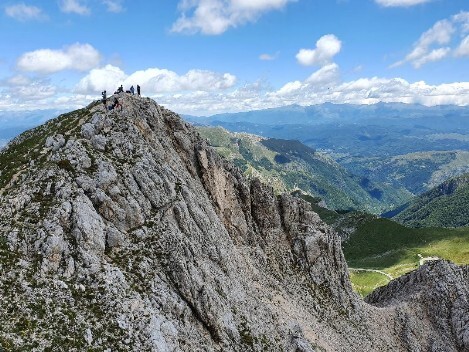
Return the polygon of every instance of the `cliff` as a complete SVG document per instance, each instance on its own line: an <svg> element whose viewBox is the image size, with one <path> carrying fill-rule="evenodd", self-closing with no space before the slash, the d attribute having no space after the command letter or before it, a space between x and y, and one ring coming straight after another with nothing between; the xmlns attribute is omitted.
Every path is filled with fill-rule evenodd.
<svg viewBox="0 0 469 352"><path fill-rule="evenodd" d="M62 116L22 135L10 143L0 156L0 344L5 350L70 351L94 350L179 351L469 351L468 270L446 262L427 264L404 279L399 279L364 302L352 291L347 268L337 235L319 219L306 202L288 195L276 196L270 187L243 177L239 170L216 154L193 128L173 113L149 99L122 94L123 111L106 112L100 102Z"/></svg>

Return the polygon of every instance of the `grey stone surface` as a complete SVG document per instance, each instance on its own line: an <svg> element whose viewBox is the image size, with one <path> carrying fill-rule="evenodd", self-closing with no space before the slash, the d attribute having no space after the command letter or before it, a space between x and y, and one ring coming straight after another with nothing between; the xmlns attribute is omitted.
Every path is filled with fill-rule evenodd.
<svg viewBox="0 0 469 352"><path fill-rule="evenodd" d="M272 189L255 179L246 179L237 168L217 155L193 128L173 113L149 99L121 94L123 111L106 112L100 103L88 106L85 115L77 115L78 126L65 133L68 141L59 148L53 148L56 138L47 139L45 155L28 168L16 171L21 182L10 183L0 191L0 343L4 349L42 351L46 349L64 351L102 350L165 351L467 351L469 339L468 324L468 269L445 262L431 263L375 292L364 302L352 290L338 235L318 218L307 203L287 195L276 196ZM47 126L55 137L54 126L60 121L51 121ZM13 149L22 139L8 144Z"/></svg>

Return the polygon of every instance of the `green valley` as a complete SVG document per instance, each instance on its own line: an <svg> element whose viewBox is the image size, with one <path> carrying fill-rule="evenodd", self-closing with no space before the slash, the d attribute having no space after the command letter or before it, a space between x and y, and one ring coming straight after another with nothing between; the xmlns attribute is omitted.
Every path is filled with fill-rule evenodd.
<svg viewBox="0 0 469 352"><path fill-rule="evenodd" d="M344 215L337 214L336 218L331 221L331 216L324 218L340 232L349 231L347 238L343 242L343 251L348 264L351 269L351 279L356 290L363 296L373 291L376 287L386 284L390 279L385 274L395 278L415 269L425 261L437 258L446 259L458 264L469 264L469 228L448 229L442 228L412 228L404 226L392 220L380 218L368 214L352 212Z"/></svg>
<svg viewBox="0 0 469 352"><path fill-rule="evenodd" d="M197 127L199 131L222 156L234 162L248 176L257 177L273 186L276 192L289 192L308 201L323 220L335 229L341 237L344 254L350 269L351 278L355 290L364 296L391 280L415 269L425 261L437 258L449 260L459 264L469 264L469 227L453 229L443 228L446 224L440 221L424 223L420 226L435 226L424 228L413 228L385 218L370 214L391 204L405 203L411 195L401 190L392 192L396 183L388 186L352 175L325 153L317 151L297 141L261 137L245 133L231 133L220 127ZM389 169L376 162L376 170L381 169L383 181L385 173L394 170L396 179L406 179L407 184L416 186L430 179L438 180L451 173L451 169L464 168L469 152L421 152L392 158ZM454 181L445 183L406 204L407 208L396 218L400 219L406 214L420 215L419 209L424 212L439 211L441 216L432 215L430 219L469 219L469 215L463 211L469 198L469 187L465 187L468 178L460 177ZM426 177L420 178L423 173L414 172L426 169ZM468 223L460 222L454 226L468 226ZM429 201L432 194L438 201ZM435 169L441 174L435 176ZM408 225L417 225L409 221ZM445 167L452 162L452 167ZM445 209L452 212L450 216Z"/></svg>
<svg viewBox="0 0 469 352"><path fill-rule="evenodd" d="M326 154L317 151L297 141L277 139L268 139L244 133L232 133L220 127L198 127L198 130L222 156L232 161L247 175L257 177L273 186L276 192L289 192L299 189L323 200L329 209L360 210L378 214L384 210L400 205L410 199L410 193L393 187L370 181L369 179L352 175Z"/></svg>

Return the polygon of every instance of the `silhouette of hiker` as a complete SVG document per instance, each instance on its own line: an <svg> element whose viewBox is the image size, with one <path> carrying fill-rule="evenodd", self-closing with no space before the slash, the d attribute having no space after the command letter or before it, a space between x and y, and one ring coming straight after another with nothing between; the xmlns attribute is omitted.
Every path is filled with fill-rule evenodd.
<svg viewBox="0 0 469 352"><path fill-rule="evenodd" d="M133 84L130 88L130 92L133 96L135 91L133 86Z"/></svg>
<svg viewBox="0 0 469 352"><path fill-rule="evenodd" d="M141 86L137 85L137 95L140 96L140 87Z"/></svg>
<svg viewBox="0 0 469 352"><path fill-rule="evenodd" d="M107 96L106 90L105 89L102 93L102 102L105 108L106 108Z"/></svg>
<svg viewBox="0 0 469 352"><path fill-rule="evenodd" d="M123 107L121 103L116 99L115 102L115 106L116 110L118 108L120 108L120 111L122 111Z"/></svg>

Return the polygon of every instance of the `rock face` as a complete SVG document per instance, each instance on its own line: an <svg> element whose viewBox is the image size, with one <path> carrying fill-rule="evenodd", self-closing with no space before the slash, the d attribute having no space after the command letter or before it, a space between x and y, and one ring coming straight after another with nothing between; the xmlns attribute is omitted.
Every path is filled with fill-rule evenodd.
<svg viewBox="0 0 469 352"><path fill-rule="evenodd" d="M0 155L0 345L4 350L71 351L95 350L174 351L469 351L468 270L445 262L431 263L375 292L364 303L352 290L339 238L302 200L286 195L276 196L271 188L255 180L248 180L232 165L219 157L193 129L176 115L148 99L122 94L123 111L108 112L98 103L58 118L17 138Z"/></svg>

